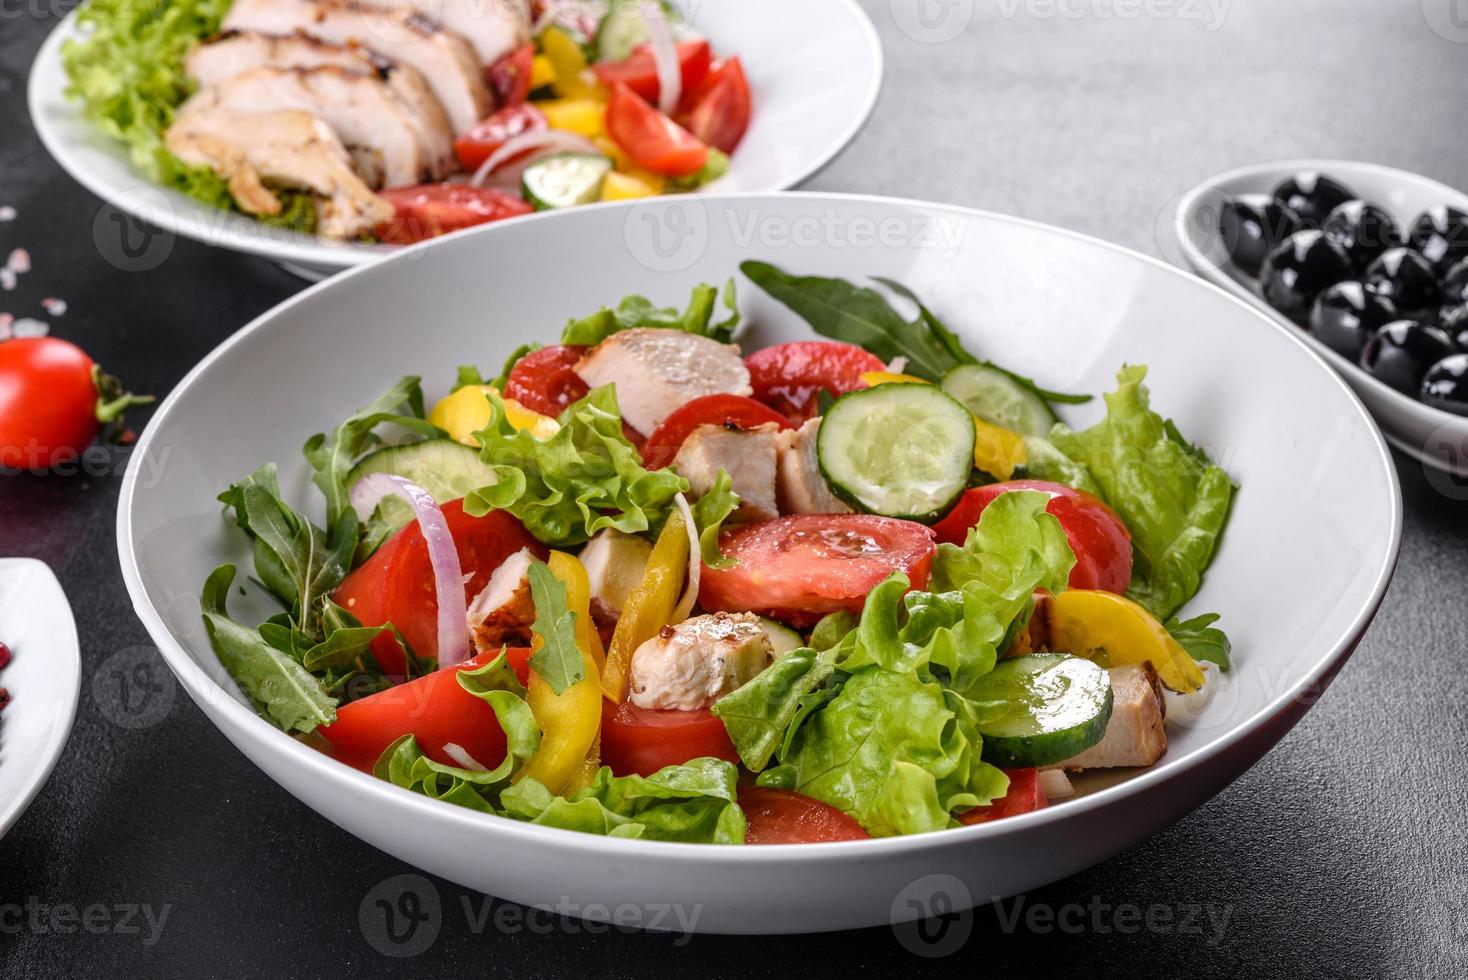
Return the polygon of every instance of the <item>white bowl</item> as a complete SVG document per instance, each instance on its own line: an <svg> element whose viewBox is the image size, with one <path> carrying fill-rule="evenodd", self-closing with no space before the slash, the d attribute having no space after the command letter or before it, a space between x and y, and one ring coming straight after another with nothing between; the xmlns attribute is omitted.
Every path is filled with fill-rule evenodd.
<svg viewBox="0 0 1468 980"><path fill-rule="evenodd" d="M1428 207L1446 204L1468 212L1468 195L1424 176L1398 169L1350 161L1322 159L1279 162L1238 169L1209 179L1183 197L1174 216L1174 233L1188 264L1204 278L1265 311L1274 320L1299 337L1340 372L1370 410L1390 442L1415 459L1455 477L1468 477L1468 418L1442 411L1401 393L1370 376L1355 363L1339 355L1264 302L1257 280L1232 265L1218 225L1219 210L1226 197L1249 193L1268 194L1288 176L1301 171L1319 171L1340 180L1363 199L1379 205L1395 217L1404 230Z"/></svg>
<svg viewBox="0 0 1468 980"><path fill-rule="evenodd" d="M1251 308L1180 270L1117 247L1045 226L975 211L879 198L792 194L724 196L585 208L544 221L493 227L428 246L420 263L409 253L315 286L251 324L207 357L158 409L136 449L118 509L121 566L137 611L183 685L226 736L289 792L351 833L416 866L499 897L603 919L621 903L647 910L670 902L698 912L697 929L726 932L811 932L910 920L942 899L958 907L1022 891L1088 867L1176 820L1240 775L1299 719L1358 643L1381 600L1397 558L1401 499L1387 448L1359 402L1314 353ZM1174 726L1169 753L1152 769L1098 777L1079 799L994 824L899 839L744 849L597 838L516 823L438 803L349 769L279 732L242 702L203 637L196 596L205 577L219 562L245 562L249 547L220 513L216 493L266 460L279 461L285 493L300 504L314 500L298 447L408 372L424 376L429 399L446 393L459 363L495 364L522 341L551 339L563 323L631 292L680 303L696 281L722 282L749 258L764 258L795 272L856 278L882 274L913 286L978 351L1061 390L1105 391L1122 362L1149 362L1154 402L1219 459L1243 486L1215 564L1191 609L1221 612L1234 641L1238 667ZM811 335L805 324L744 280L741 302L753 325L745 348ZM1297 408L1281 415L1260 391L1290 391ZM266 616L270 608L234 597L236 614ZM1066 412L1076 424L1100 416L1094 403ZM523 257L514 270L491 257L508 250ZM1319 792L1282 783L1278 793Z"/></svg>
<svg viewBox="0 0 1468 980"><path fill-rule="evenodd" d="M14 653L11 664L0 670L0 687L8 688L13 700L0 714L0 837L14 824L46 782L66 745L74 720L79 695L80 661L76 629L69 604L54 574L43 562L27 558L0 558L0 640Z"/></svg>
<svg viewBox="0 0 1468 980"><path fill-rule="evenodd" d="M741 0L724 4L677 0L692 25L712 41L717 51L742 57L755 97L755 111L748 133L732 159L729 174L699 193L770 191L792 188L813 176L853 140L874 108L884 71L881 45L872 24L855 0ZM39 139L66 172L111 206L167 232L215 246L271 259L304 278L313 280L384 257L401 248L334 242L266 226L242 214L218 210L178 192L151 183L132 166L123 145L105 135L86 119L79 104L64 95L68 83L60 58L61 45L78 34L75 11L60 23L42 46L31 70L28 94L30 114ZM538 220L538 214L515 220Z"/></svg>

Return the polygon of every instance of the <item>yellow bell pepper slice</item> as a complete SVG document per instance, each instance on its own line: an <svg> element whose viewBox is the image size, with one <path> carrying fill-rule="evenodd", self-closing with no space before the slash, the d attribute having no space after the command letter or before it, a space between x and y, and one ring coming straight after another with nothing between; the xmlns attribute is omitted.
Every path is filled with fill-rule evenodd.
<svg viewBox="0 0 1468 980"><path fill-rule="evenodd" d="M974 414L976 437L974 455L975 465L980 469L1005 481L1012 477L1017 467L1027 462L1027 450L1022 435L1006 428L992 424ZM883 371L863 372L859 377L869 387L891 383L914 384L930 384L926 380L910 375Z"/></svg>
<svg viewBox="0 0 1468 980"><path fill-rule="evenodd" d="M1190 693L1203 686L1204 676L1198 665L1156 618L1139 605L1125 597L1102 591L1068 590L1053 598L1050 604L1050 649L1093 660L1105 666L1113 667L1150 661L1164 685L1175 692Z"/></svg>
<svg viewBox="0 0 1468 980"><path fill-rule="evenodd" d="M617 201L639 199L660 195L662 187L653 185L635 176L614 171L606 175L601 194L601 201Z"/></svg>
<svg viewBox="0 0 1468 980"><path fill-rule="evenodd" d="M601 719L601 678L592 651L590 636L594 631L589 610L590 588L587 572L579 560L563 552L552 552L548 561L549 569L566 588L567 607L574 615L578 649L583 657L584 676L580 681L558 694L532 670L526 700L542 731L540 747L528 761L517 778L532 777L545 784L552 793L562 793L584 770L592 747L599 736ZM537 635L534 643L537 650L541 642Z"/></svg>
<svg viewBox="0 0 1468 980"><path fill-rule="evenodd" d="M567 131L590 138L605 134L606 104L590 98L560 98L535 103L544 114L548 124L553 129Z"/></svg>
<svg viewBox="0 0 1468 980"><path fill-rule="evenodd" d="M552 84L555 80L556 74L555 66L549 57L543 54L536 54L533 59L532 66L530 91L534 91Z"/></svg>
<svg viewBox="0 0 1468 980"><path fill-rule="evenodd" d="M632 657L639 646L656 635L669 622L681 596L686 576L689 557L688 534L681 514L675 512L668 520L650 555L642 581L629 596L617 624L602 675L602 692L609 700L620 704L625 695Z"/></svg>
<svg viewBox="0 0 1468 980"><path fill-rule="evenodd" d="M598 95L599 87L594 77L587 71L588 63L582 47L564 31L557 27L552 26L543 31L540 38L544 56L549 59L555 76L551 83L554 93L563 98L590 98Z"/></svg>
<svg viewBox="0 0 1468 980"><path fill-rule="evenodd" d="M471 447L480 445L473 434L489 424L491 412L490 404L484 395L496 389L487 385L467 385L439 401L429 413L428 421L446 432L456 441ZM512 399L505 399L506 418L516 430L529 430L537 439L546 440L555 435L560 427L556 420L527 409Z"/></svg>

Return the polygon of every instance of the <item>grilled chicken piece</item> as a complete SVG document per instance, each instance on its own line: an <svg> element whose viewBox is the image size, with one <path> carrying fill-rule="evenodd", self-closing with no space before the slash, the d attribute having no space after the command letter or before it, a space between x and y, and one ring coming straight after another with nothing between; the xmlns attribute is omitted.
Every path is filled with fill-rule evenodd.
<svg viewBox="0 0 1468 980"><path fill-rule="evenodd" d="M528 0L409 0L409 4L426 21L443 30L455 33L469 42L481 63L487 67L530 40L531 20ZM360 0L364 5L385 9L396 9L402 5L402 0Z"/></svg>
<svg viewBox="0 0 1468 980"><path fill-rule="evenodd" d="M222 24L225 29L283 35L299 32L339 46L360 45L391 61L411 67L421 75L444 108L455 135L466 132L490 112L493 100L474 50L464 38L447 31L437 30L420 18L401 10L388 11L343 0L236 0Z"/></svg>
<svg viewBox="0 0 1468 980"><path fill-rule="evenodd" d="M433 161L432 174L435 178L448 174L453 164L453 132L443 108L417 70L405 65L396 65L360 46L338 46L301 34L281 37L246 31L230 32L195 46L186 58L186 71L203 88L219 85L255 69L305 69L330 67L383 80L409 113L418 132L419 140Z"/></svg>
<svg viewBox="0 0 1468 980"><path fill-rule="evenodd" d="M834 495L820 470L817 455L817 440L820 418L807 420L798 430L785 430L777 436L778 461L777 492L778 507L781 514L836 514L849 513L852 509Z"/></svg>
<svg viewBox="0 0 1468 980"><path fill-rule="evenodd" d="M332 66L307 69L256 68L196 94L178 110L181 116L206 107L245 112L297 109L313 113L329 124L347 147L369 186L413 186L440 169L427 148L420 141L418 128L408 112L381 80Z"/></svg>
<svg viewBox="0 0 1468 980"><path fill-rule="evenodd" d="M699 426L686 438L671 467L689 481L693 496L701 497L710 490L722 469L729 473L733 492L741 499L736 514L741 520L763 520L778 517L775 488L777 444L780 425L767 423L750 430L736 430L713 424Z"/></svg>
<svg viewBox="0 0 1468 980"><path fill-rule="evenodd" d="M597 533L585 546L579 557L588 574L591 614L599 626L615 625L632 590L641 583L652 549L652 544L643 538L608 528Z"/></svg>
<svg viewBox="0 0 1468 980"><path fill-rule="evenodd" d="M1143 767L1153 765L1165 752L1168 742L1165 726L1166 709L1162 684L1150 662L1111 668L1109 672L1114 700L1113 711L1102 740L1082 753L1051 768L1074 770L1119 767Z"/></svg>
<svg viewBox="0 0 1468 980"><path fill-rule="evenodd" d="M658 635L640 645L633 655L629 677L630 700L640 708L658 710L697 710L707 707L723 695L732 692L767 668L773 660L770 641L757 615L721 612L692 618L677 626L665 626Z"/></svg>
<svg viewBox="0 0 1468 980"><path fill-rule="evenodd" d="M180 116L165 134L169 151L189 165L209 167L229 182L230 192L243 210L256 215L278 215L282 204L263 182L307 190L326 199L319 205L320 233L329 238L343 239L357 236L394 217L394 206L372 193L353 169L350 156L331 127L308 112L293 110L262 113L241 113L220 109L203 109Z"/></svg>
<svg viewBox="0 0 1468 980"><path fill-rule="evenodd" d="M535 609L529 582L528 571L533 557L529 549L523 549L505 560L491 575L484 588L469 605L467 619L477 652L497 651L507 644L518 646L529 645L532 639L532 627L535 617Z"/></svg>
<svg viewBox="0 0 1468 980"><path fill-rule="evenodd" d="M736 346L721 344L709 338L673 329L639 328L618 332L591 350L573 369L592 388L614 383L624 422L643 435L648 437L669 414L692 399L720 393L751 395L750 378Z"/></svg>

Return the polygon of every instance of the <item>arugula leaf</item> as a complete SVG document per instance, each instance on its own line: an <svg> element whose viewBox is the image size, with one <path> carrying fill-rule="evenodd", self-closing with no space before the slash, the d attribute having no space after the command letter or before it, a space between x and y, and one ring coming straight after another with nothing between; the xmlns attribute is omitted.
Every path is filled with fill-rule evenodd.
<svg viewBox="0 0 1468 980"><path fill-rule="evenodd" d="M723 522L739 507L740 499L732 490L732 477L722 468L709 490L695 502L691 508L700 543L701 560L707 567L723 570L734 567L738 561L724 556L718 544Z"/></svg>
<svg viewBox="0 0 1468 980"><path fill-rule="evenodd" d="M473 365L460 365L457 370L455 383L451 391L456 392L466 387L481 386L487 383L478 367Z"/></svg>
<svg viewBox="0 0 1468 980"><path fill-rule="evenodd" d="M1223 631L1212 626L1221 617L1217 614L1202 614L1181 623L1175 616L1163 625L1194 660L1215 663L1225 674L1231 670L1231 642Z"/></svg>
<svg viewBox="0 0 1468 980"><path fill-rule="evenodd" d="M551 571L545 563L533 561L527 571L536 614L532 629L541 642L530 659L532 669L546 682L557 695L581 681L585 673L583 657L576 643L575 613L568 610L566 587Z"/></svg>
<svg viewBox="0 0 1468 980"><path fill-rule="evenodd" d="M334 533L338 523L351 509L349 497L351 488L346 485L347 477L360 456L380 443L373 431L388 422L423 437L441 436L441 431L425 420L423 398L419 378L408 375L368 406L350 416L338 426L329 441L325 434L315 434L304 445L303 452L315 472L313 480L327 498L327 528Z"/></svg>
<svg viewBox="0 0 1468 980"><path fill-rule="evenodd" d="M704 283L695 287L688 308L682 312L674 308L660 308L643 296L631 295L624 298L615 310L604 308L589 316L569 323L563 331L561 343L566 345L595 346L614 334L623 330L638 328L665 328L705 336L723 343L731 342L740 322L733 279L725 287L723 301L731 315L722 322L714 322L715 309L720 295L716 287Z"/></svg>
<svg viewBox="0 0 1468 980"><path fill-rule="evenodd" d="M294 659L265 640L260 632L243 627L229 618L226 606L228 591L235 578L235 566L226 564L217 568L207 579L200 600L203 619L211 644L225 669L265 716L284 731L310 732L335 720L336 701L324 691L319 681Z"/></svg>
<svg viewBox="0 0 1468 980"><path fill-rule="evenodd" d="M495 470L498 482L470 493L465 500L466 512L475 517L499 508L515 515L538 540L555 547L579 546L602 528L611 527L629 534L640 534L661 525L674 506L676 494L689 490L688 482L670 470L647 471L639 452L624 436L613 386L600 387L562 412L560 430L548 440L540 440L527 431L516 431L506 418L503 400L497 392L487 393L492 415L486 428L474 434L481 444L481 459Z"/></svg>

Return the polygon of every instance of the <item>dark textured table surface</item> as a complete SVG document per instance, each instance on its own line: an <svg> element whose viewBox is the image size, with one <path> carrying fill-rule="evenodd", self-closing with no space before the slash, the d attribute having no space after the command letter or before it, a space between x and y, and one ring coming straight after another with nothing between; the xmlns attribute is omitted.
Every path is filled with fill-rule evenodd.
<svg viewBox="0 0 1468 980"><path fill-rule="evenodd" d="M1046 975L1451 977L1468 975L1468 650L1468 493L1443 493L1399 456L1407 522L1400 569L1376 624L1325 698L1263 762L1184 821L1098 867L1025 896L1023 908L1079 906L1064 929L1014 925L1015 902L980 910L952 924L969 938L946 958L919 959L889 930L760 940L588 932L574 921L479 918L481 897L439 880L443 928L430 950L407 962L382 957L359 927L359 908L375 885L412 870L326 823L246 762L173 685L126 599L113 540L119 474L7 478L0 482L0 554L42 557L58 572L77 614L85 672L76 729L51 782L0 845L0 976L372 975L404 968L435 973L650 975L878 971L1003 974L1032 967ZM887 85L870 127L811 188L930 198L1025 215L1168 256L1167 222L1176 196L1211 173L1254 162L1313 155L1393 164L1468 188L1468 5L1451 0L865 0L888 52ZM19 214L0 226L0 253L25 245L35 261L15 292L0 292L0 311L46 319L136 388L162 394L226 335L302 286L272 265L178 240L161 266L136 274L115 267L117 225L96 219L104 206L61 173L35 141L23 104L31 56L60 13L44 0L0 0L0 202ZM168 709L145 728L121 726L114 693L91 680L112 657L152 665ZM59 935L67 910L106 907L107 929ZM44 296L65 298L69 312L48 319L39 306ZM1172 916L1138 928L1136 916L1154 905ZM1178 927L1193 909L1201 928Z"/></svg>

